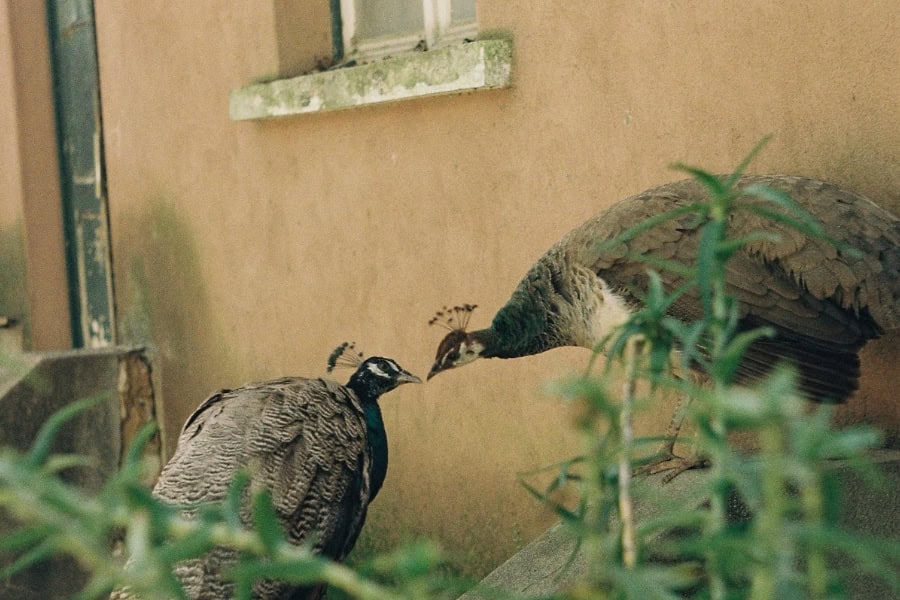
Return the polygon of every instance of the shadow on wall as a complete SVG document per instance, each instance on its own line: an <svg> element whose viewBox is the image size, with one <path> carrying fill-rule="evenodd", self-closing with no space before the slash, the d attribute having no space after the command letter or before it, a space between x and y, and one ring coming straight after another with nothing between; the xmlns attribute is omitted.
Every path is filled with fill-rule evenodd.
<svg viewBox="0 0 900 600"><path fill-rule="evenodd" d="M900 449L900 398L894 377L885 375L895 373L900 363L900 331L893 331L885 334L880 338L870 342L860 351L861 365L860 387L853 397L847 402L836 409L835 424L841 426L858 423L870 424L882 430L885 439L884 448Z"/></svg>
<svg viewBox="0 0 900 600"><path fill-rule="evenodd" d="M166 458L172 454L184 419L222 382L234 380L233 364L219 322L213 315L200 266L202 259L190 228L180 216L174 200L154 199L146 203L139 214L124 217L119 227L118 261L120 279L124 268L125 285L120 288L119 318L122 343L146 346L154 364L154 387L159 390L158 415L163 431Z"/></svg>

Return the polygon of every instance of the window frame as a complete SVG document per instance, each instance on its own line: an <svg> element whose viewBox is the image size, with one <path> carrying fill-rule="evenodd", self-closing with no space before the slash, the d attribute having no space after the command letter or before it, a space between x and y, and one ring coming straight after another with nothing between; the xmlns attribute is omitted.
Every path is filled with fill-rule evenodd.
<svg viewBox="0 0 900 600"><path fill-rule="evenodd" d="M339 0L340 12L339 16L343 46L343 61L367 62L419 49L429 50L475 38L477 34L477 17L454 23L452 19L452 0L421 0L423 14L424 30L410 34L392 34L361 40L356 39L357 22L356 13L356 0ZM420 47L424 40L424 48Z"/></svg>

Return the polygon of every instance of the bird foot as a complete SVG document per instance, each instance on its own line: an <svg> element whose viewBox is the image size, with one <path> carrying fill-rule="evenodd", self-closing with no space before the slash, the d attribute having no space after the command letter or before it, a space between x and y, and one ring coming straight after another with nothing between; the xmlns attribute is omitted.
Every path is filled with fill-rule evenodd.
<svg viewBox="0 0 900 600"><path fill-rule="evenodd" d="M677 456L673 453L669 453L652 460L648 463L634 470L635 475L652 475L664 472L669 471L662 479L662 483L666 484L670 482L679 475L685 471L697 468L704 468L709 466L709 460L698 456L684 457Z"/></svg>

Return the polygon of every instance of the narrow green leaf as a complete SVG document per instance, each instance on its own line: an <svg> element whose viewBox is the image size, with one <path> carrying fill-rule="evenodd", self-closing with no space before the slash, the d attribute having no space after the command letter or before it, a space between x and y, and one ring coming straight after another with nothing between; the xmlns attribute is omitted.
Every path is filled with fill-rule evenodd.
<svg viewBox="0 0 900 600"><path fill-rule="evenodd" d="M720 242L718 250L718 254L724 258L728 258L737 251L755 242L764 241L773 243L777 243L782 240L782 236L776 233L770 232L754 232L745 236L728 239Z"/></svg>
<svg viewBox="0 0 900 600"><path fill-rule="evenodd" d="M717 378L723 382L727 383L731 383L743 357L749 347L756 341L763 338L772 338L775 334L774 328L768 327L761 327L738 334L730 341L717 361L714 366L714 373Z"/></svg>
<svg viewBox="0 0 900 600"><path fill-rule="evenodd" d="M94 573L92 577L81 591L71 597L71 600L97 600L101 599L106 600L115 588L115 582L109 575Z"/></svg>
<svg viewBox="0 0 900 600"><path fill-rule="evenodd" d="M238 571L232 569L228 574L229 577L235 580L235 600L252 600L253 584L253 578L249 576L244 572ZM241 569L240 564L236 569Z"/></svg>
<svg viewBox="0 0 900 600"><path fill-rule="evenodd" d="M563 469L568 470L572 465L581 464L586 461L586 457L580 455L560 462L527 471L518 472L516 475L519 480L526 477Z"/></svg>
<svg viewBox="0 0 900 600"><path fill-rule="evenodd" d="M801 529L801 536L810 543L818 547L850 557L858 567L877 577L886 583L896 591L900 593L900 575L894 566L900 559L900 542L875 538L829 527L809 527Z"/></svg>
<svg viewBox="0 0 900 600"><path fill-rule="evenodd" d="M716 261L718 241L721 237L722 229L722 223L711 221L703 226L698 246L697 269L697 285L705 315L713 315L713 283L720 271L721 265Z"/></svg>
<svg viewBox="0 0 900 600"><path fill-rule="evenodd" d="M791 213L802 221L811 223L817 220L788 194L780 190L776 189L764 184L752 184L741 190L745 195L754 197L765 200ZM750 205L751 210L754 205Z"/></svg>
<svg viewBox="0 0 900 600"><path fill-rule="evenodd" d="M764 206L756 205L750 205L741 208L757 214L772 222L783 224L790 228L806 234L812 237L821 239L838 246L838 242L830 239L825 233L821 223L808 214L800 217L791 216Z"/></svg>
<svg viewBox="0 0 900 600"><path fill-rule="evenodd" d="M95 467L97 463L96 459L87 456L75 454L54 454L49 457L44 465L44 469L47 473L56 474L64 470L76 467Z"/></svg>
<svg viewBox="0 0 900 600"><path fill-rule="evenodd" d="M26 553L10 564L0 569L0 580L7 579L27 569L32 566L45 560L55 553L57 549L55 543L52 539L48 539L43 542Z"/></svg>
<svg viewBox="0 0 900 600"><path fill-rule="evenodd" d="M234 479L229 486L227 494L222 506L223 515L227 523L233 527L237 528L241 527L241 510L242 500L246 490L250 483L250 476L248 472L242 469L236 475Z"/></svg>
<svg viewBox="0 0 900 600"><path fill-rule="evenodd" d="M127 469L132 466L140 463L143 457L146 445L156 434L158 430L158 425L154 422L149 422L141 427L134 439L131 443L127 451L123 465L123 469Z"/></svg>
<svg viewBox="0 0 900 600"><path fill-rule="evenodd" d="M706 187L709 192L714 196L722 196L727 194L728 188L723 181L714 175L702 169L684 164L685 163L676 162L669 166L673 169L684 172L688 174Z"/></svg>
<svg viewBox="0 0 900 600"><path fill-rule="evenodd" d="M878 447L883 437L881 432L874 428L859 426L841 431L831 431L822 447L822 458L828 459L841 458L847 458Z"/></svg>
<svg viewBox="0 0 900 600"><path fill-rule="evenodd" d="M696 272L694 267L678 261L665 259L659 257L653 254L626 253L624 258L636 262L643 262L650 268L654 268L660 271L669 272L684 278L692 278Z"/></svg>
<svg viewBox="0 0 900 600"><path fill-rule="evenodd" d="M605 252L633 239L643 232L654 228L663 223L684 215L702 210L702 204L692 204L681 207L656 215L644 220L640 223L625 230L613 238L602 242L596 248L597 252Z"/></svg>
<svg viewBox="0 0 900 600"><path fill-rule="evenodd" d="M0 540L0 553L14 553L26 548L34 546L42 540L50 536L56 530L48 525L36 525L36 526L25 528L12 532L4 533Z"/></svg>
<svg viewBox="0 0 900 600"><path fill-rule="evenodd" d="M547 496L536 489L525 481L518 482L524 487L527 492L553 511L561 520L571 525L575 525L580 522L580 518L578 514L568 509L557 503L555 503Z"/></svg>
<svg viewBox="0 0 900 600"><path fill-rule="evenodd" d="M35 466L44 465L51 451L53 443L60 429L70 420L81 413L97 405L107 398L108 394L104 393L76 401L55 412L43 425L38 432L33 443L28 455L28 464Z"/></svg>
<svg viewBox="0 0 900 600"><path fill-rule="evenodd" d="M781 223L811 237L816 238L830 245L846 256L859 259L863 256L862 252L858 249L833 238L827 235L821 223L806 212L800 206L799 210L804 212L807 217L795 218L761 206L749 205L742 208L756 213L774 222Z"/></svg>
<svg viewBox="0 0 900 600"><path fill-rule="evenodd" d="M772 134L768 134L759 141L750 152L733 171L728 178L726 182L726 186L729 190L734 187L740 177L743 176L752 161L768 144L772 138Z"/></svg>
<svg viewBox="0 0 900 600"><path fill-rule="evenodd" d="M201 527L191 535L175 540L169 539L165 545L161 546L157 552L157 558L162 562L169 565L173 565L181 561L200 556L212 549L214 545L211 540L207 528Z"/></svg>
<svg viewBox="0 0 900 600"><path fill-rule="evenodd" d="M264 561L251 559L243 562L233 569L229 570L227 574L228 578L240 581L252 581L262 579L276 579L294 584L311 584L321 581L325 572L326 560L311 555L305 560L268 560Z"/></svg>
<svg viewBox="0 0 900 600"><path fill-rule="evenodd" d="M268 553L272 553L285 543L282 526L272 502L270 490L263 490L255 494L253 501L252 521L254 529Z"/></svg>

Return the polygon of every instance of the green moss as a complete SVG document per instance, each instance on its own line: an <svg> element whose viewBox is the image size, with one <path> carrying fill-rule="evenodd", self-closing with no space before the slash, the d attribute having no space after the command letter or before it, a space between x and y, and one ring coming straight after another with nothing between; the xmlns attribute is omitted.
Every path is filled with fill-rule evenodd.
<svg viewBox="0 0 900 600"><path fill-rule="evenodd" d="M454 45L426 52L414 52L364 65L311 74L289 79L257 84L232 91L230 113L235 120L264 118L333 110L427 96L509 86L512 43L507 39L494 39Z"/></svg>
<svg viewBox="0 0 900 600"><path fill-rule="evenodd" d="M200 266L203 260L197 247L192 229L180 214L174 200L154 199L144 203L145 211L123 220L129 229L121 232L124 246L119 248L117 264L125 273L117 276L126 282L119 304L120 339L126 344L142 345L148 348L151 359L159 369L153 372L159 379L157 389L162 389L162 407L164 438L169 453L173 450L183 419L213 390L222 386L223 382L239 380L244 377L212 307Z"/></svg>
<svg viewBox="0 0 900 600"><path fill-rule="evenodd" d="M505 28L494 28L486 30L479 31L477 38L479 41L490 40L500 40L513 41L513 33L511 29Z"/></svg>
<svg viewBox="0 0 900 600"><path fill-rule="evenodd" d="M128 343L136 345L152 345L151 308L147 291L149 287L143 256L136 256L132 259L126 280L128 303L124 308L120 316L120 336Z"/></svg>
<svg viewBox="0 0 900 600"><path fill-rule="evenodd" d="M23 227L20 220L12 224L0 227L0 315L14 317L22 322L27 334L29 321L26 285L26 265L24 245Z"/></svg>

